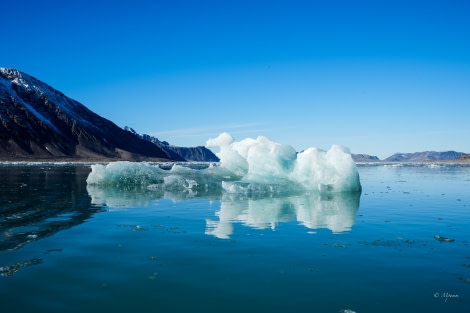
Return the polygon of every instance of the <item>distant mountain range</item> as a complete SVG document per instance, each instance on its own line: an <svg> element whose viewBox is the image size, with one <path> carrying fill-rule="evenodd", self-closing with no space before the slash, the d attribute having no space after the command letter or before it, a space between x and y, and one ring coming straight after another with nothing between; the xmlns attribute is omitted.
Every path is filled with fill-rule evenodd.
<svg viewBox="0 0 470 313"><path fill-rule="evenodd" d="M366 154L352 154L352 158L353 158L355 162L378 162L382 161L376 156L373 156Z"/></svg>
<svg viewBox="0 0 470 313"><path fill-rule="evenodd" d="M124 160L174 161L201 160L205 157L212 159L217 157L204 147L190 148L183 148L162 144L157 144L130 131L125 130L93 112L80 103L66 96L45 83L29 75L14 69L0 68L0 160L14 161L19 160L92 160L101 161Z"/></svg>
<svg viewBox="0 0 470 313"><path fill-rule="evenodd" d="M352 154L353 159L357 162L414 162L437 161L446 161L459 160L464 161L470 159L470 155L462 152L450 151L444 151L440 152L432 151L424 151L426 152L404 153L396 153L391 156L381 160L376 156L372 156L365 154Z"/></svg>

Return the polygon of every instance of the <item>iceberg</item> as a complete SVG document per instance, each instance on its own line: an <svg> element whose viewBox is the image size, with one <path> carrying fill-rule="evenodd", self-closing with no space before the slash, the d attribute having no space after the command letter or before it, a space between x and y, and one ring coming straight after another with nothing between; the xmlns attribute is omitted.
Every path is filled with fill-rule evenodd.
<svg viewBox="0 0 470 313"><path fill-rule="evenodd" d="M95 164L91 166L92 170L87 179L88 186L113 186L131 189L137 187L157 189L168 191L177 190L208 191L241 194L279 194L300 191L315 191L332 193L341 192L361 192L361 187L359 175L355 164L348 149L338 145L333 145L328 152L314 147L298 153L291 146L274 142L263 136L256 138L248 138L237 142L229 133L222 133L218 137L207 140L206 147L219 150L217 154L221 162L203 163L139 163L123 161L104 164Z"/></svg>
<svg viewBox="0 0 470 313"><path fill-rule="evenodd" d="M260 136L256 139L248 138L238 142L228 133L222 133L216 138L208 140L206 144L208 148L217 148L221 150L216 154L220 159L220 167L241 178L237 181L225 182L223 188L227 191L235 192L252 188L253 184L257 186L263 185L276 186L280 185L284 188L304 190L337 192L354 191L361 191L360 178L354 161L348 149L339 145L334 145L327 151L315 148L310 148L298 153L290 146L274 142L264 136Z"/></svg>

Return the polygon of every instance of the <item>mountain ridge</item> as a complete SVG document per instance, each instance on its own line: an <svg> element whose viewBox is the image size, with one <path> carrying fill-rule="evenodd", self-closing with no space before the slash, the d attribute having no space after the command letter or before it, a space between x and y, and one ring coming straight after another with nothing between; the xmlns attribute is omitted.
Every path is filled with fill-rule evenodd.
<svg viewBox="0 0 470 313"><path fill-rule="evenodd" d="M444 161L455 160L466 153L449 150L450 151L439 151L441 152L433 151L429 151L409 153L396 153L383 160L386 162L409 162L432 161Z"/></svg>
<svg viewBox="0 0 470 313"><path fill-rule="evenodd" d="M13 161L25 160L129 160L138 161L143 160L166 161L173 160L163 149L151 143L141 139L117 126L112 122L98 115L79 102L70 98L47 84L27 74L11 68L0 68L0 159Z"/></svg>
<svg viewBox="0 0 470 313"><path fill-rule="evenodd" d="M468 154L462 152L458 152L451 150L446 151L429 151L406 153L396 153L382 160L376 156L372 156L367 154L352 154L353 159L357 162L421 162L444 161L451 161L460 160L464 161L468 159Z"/></svg>

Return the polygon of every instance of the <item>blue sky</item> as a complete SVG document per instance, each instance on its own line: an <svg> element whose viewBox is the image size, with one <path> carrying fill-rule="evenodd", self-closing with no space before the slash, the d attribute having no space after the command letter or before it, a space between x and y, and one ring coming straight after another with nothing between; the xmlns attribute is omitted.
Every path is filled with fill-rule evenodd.
<svg viewBox="0 0 470 313"><path fill-rule="evenodd" d="M37 77L120 126L129 125L140 133L147 133L176 145L187 146L205 145L206 140L224 131L231 133L237 140L262 135L302 150L312 146L327 149L333 144L344 144L354 153L367 153L384 158L394 153L433 150L455 150L470 153L470 1L294 1L194 1L164 0L100 1L26 0L0 2L2 17L0 59L0 67L13 67Z"/></svg>

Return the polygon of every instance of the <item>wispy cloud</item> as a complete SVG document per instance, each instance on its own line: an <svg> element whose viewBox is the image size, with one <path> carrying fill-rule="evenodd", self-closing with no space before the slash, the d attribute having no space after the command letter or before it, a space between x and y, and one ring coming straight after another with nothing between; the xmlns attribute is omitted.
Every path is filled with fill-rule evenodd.
<svg viewBox="0 0 470 313"><path fill-rule="evenodd" d="M260 132L267 131L261 127L266 125L266 123L260 122L252 122L250 123L231 123L227 124L215 125L205 127L187 128L168 130L158 131L150 133L150 135L158 137L170 137L174 138L189 137L203 137L208 138L223 132L228 132L232 134L240 134L247 133Z"/></svg>

